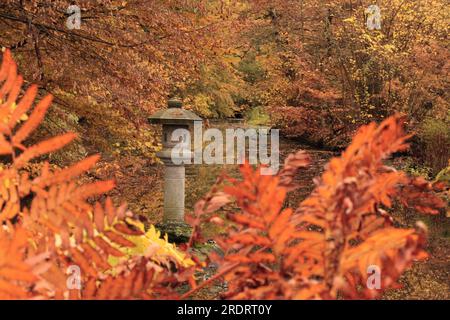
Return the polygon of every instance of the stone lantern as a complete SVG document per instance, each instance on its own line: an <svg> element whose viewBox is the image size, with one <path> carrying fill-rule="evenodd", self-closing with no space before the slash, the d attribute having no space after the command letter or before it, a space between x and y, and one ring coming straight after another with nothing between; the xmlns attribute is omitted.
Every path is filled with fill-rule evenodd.
<svg viewBox="0 0 450 320"><path fill-rule="evenodd" d="M148 118L149 124L162 124L162 150L156 154L164 162L164 215L162 223L156 226L164 233L168 234L170 241L177 242L187 242L191 233L191 227L184 221L185 203L185 167L181 160L186 160L192 158L192 153L190 149L182 152L172 152L174 147L179 147L181 142L185 142L187 146L191 144L185 140L190 139L190 135L182 135L174 134L179 139L173 139L173 134L175 130L180 129L190 130L195 121L201 122L203 120L192 112L187 110L182 109L182 101L175 99L168 100L168 109L164 109L157 112Z"/></svg>

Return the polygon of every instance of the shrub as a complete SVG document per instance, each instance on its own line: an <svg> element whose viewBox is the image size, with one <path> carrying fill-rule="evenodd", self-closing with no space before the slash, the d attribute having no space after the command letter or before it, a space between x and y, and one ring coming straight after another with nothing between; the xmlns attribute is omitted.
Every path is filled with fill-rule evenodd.
<svg viewBox="0 0 450 320"><path fill-rule="evenodd" d="M437 174L439 171L447 166L447 162L450 157L450 118L446 120L431 118L427 118L422 124L419 131L419 141L420 155L423 160L424 164L432 169L433 174Z"/></svg>
<svg viewBox="0 0 450 320"><path fill-rule="evenodd" d="M243 74L243 79L247 82L253 84L264 79L266 73L264 69L260 63L256 59L256 54L248 54L245 58L241 60L238 66L238 70Z"/></svg>
<svg viewBox="0 0 450 320"><path fill-rule="evenodd" d="M246 113L246 115L247 123L251 125L262 126L267 125L270 123L270 119L269 115L265 112L264 111L262 107L256 107L249 109Z"/></svg>

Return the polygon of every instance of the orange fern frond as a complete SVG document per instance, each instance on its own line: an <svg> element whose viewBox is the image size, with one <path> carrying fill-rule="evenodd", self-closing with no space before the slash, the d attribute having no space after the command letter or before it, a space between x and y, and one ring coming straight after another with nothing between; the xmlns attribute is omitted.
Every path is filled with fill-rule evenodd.
<svg viewBox="0 0 450 320"><path fill-rule="evenodd" d="M99 156L92 156L67 168L51 170L49 163L43 163L33 179L26 168L43 155L60 149L75 139L75 134L68 133L28 146L23 142L31 135L41 122L52 101L51 95L44 97L28 115L37 94L37 86L31 86L16 106L16 100L20 94L22 77L17 75L17 67L8 50L4 53L0 74L0 155L5 155L8 163L0 165L0 226L4 225L8 232L0 228L0 298L53 298L57 299L78 298L89 299L155 297L150 295L151 291L174 296L172 292L162 287L160 281L176 283L193 279L193 269L187 267L185 279L175 256L179 253L168 254L162 255L149 251L141 258L142 262L121 261L115 266L111 265L110 257L127 257L127 248L134 248L136 244L133 239L144 236L144 232L125 205L116 208L108 197L103 205L92 201L93 197L102 196L114 187L114 181L98 181L82 185L77 182L76 178L94 166L98 160ZM68 285L69 273L72 267L79 271L81 288L74 288ZM171 263L180 269L177 277L168 271ZM47 261L44 265L42 259Z"/></svg>
<svg viewBox="0 0 450 320"><path fill-rule="evenodd" d="M287 190L295 188L292 177L298 169L307 165L309 158L302 152L288 158L285 164L287 168L281 170L278 176L263 176L246 164L241 166L242 182L230 178L231 185L223 188L224 192L235 199L240 211L226 216L232 224L227 228L226 236L217 237L216 241L223 251L224 256L212 254L210 259L220 266L218 274L229 282L225 297L241 299L298 299L337 298L339 294L347 298L364 297L373 298L379 296L384 289L395 285L400 274L416 260L424 258L425 231L393 229L392 219L381 207L389 208L396 198L427 213L443 206L443 202L430 192L431 186L409 178L403 173L384 166L383 162L391 153L406 149L409 136L402 132L403 117L393 116L379 125L371 124L361 128L350 145L340 157L331 160L312 194L302 202L297 210L282 209ZM383 275L380 288L374 291L366 286L367 270L372 264L381 268ZM415 201L410 196L400 195L405 188L412 191Z"/></svg>
<svg viewBox="0 0 450 320"><path fill-rule="evenodd" d="M28 242L28 238L25 229L21 228L9 232L4 228L0 228L0 299L24 299L32 297L32 294L30 288L38 278L33 272L32 265L25 262L26 258L26 250Z"/></svg>

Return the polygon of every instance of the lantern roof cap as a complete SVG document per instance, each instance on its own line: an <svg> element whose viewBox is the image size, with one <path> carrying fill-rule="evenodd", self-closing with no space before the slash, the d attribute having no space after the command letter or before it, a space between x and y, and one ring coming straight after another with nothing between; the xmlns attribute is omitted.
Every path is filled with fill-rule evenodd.
<svg viewBox="0 0 450 320"><path fill-rule="evenodd" d="M168 102L168 108L166 109L160 110L155 113L148 118L149 124L187 124L191 123L195 121L202 121L202 119L194 113L188 110L182 109L182 101L178 99L170 99Z"/></svg>

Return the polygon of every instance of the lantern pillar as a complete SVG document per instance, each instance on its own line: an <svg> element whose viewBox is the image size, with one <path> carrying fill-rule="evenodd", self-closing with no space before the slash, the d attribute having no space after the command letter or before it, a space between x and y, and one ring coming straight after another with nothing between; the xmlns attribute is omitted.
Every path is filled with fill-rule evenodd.
<svg viewBox="0 0 450 320"><path fill-rule="evenodd" d="M173 99L168 102L168 109L160 110L149 118L149 122L153 124L162 124L162 150L156 154L161 159L164 164L164 210L163 221L155 226L164 234L167 233L170 241L178 243L188 242L192 229L185 221L184 217L185 209L185 168L184 161L192 159L192 153L190 149L185 149L181 152L172 152L174 147L179 147L181 143L186 143L186 145L190 145L187 140L189 135L185 135L173 134L176 129L184 129L186 133L194 122L202 120L193 113L187 110L183 110L181 101Z"/></svg>

